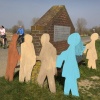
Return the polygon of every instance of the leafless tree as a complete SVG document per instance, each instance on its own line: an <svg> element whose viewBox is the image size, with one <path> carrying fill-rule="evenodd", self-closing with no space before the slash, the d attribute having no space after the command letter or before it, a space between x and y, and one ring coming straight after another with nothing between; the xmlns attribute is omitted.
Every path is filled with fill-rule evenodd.
<svg viewBox="0 0 100 100"><path fill-rule="evenodd" d="M76 24L77 30L80 34L80 35L84 35L84 33L86 29L87 21L83 18L78 18L78 19Z"/></svg>
<svg viewBox="0 0 100 100"><path fill-rule="evenodd" d="M16 33L18 28L18 26L16 25L14 25L11 30L12 30L12 33Z"/></svg>
<svg viewBox="0 0 100 100"><path fill-rule="evenodd" d="M95 26L90 29L91 33L91 34L95 32L99 34L100 36L100 24L99 26Z"/></svg>
<svg viewBox="0 0 100 100"><path fill-rule="evenodd" d="M22 26L24 29L24 25L22 21L20 20L18 20L17 24L18 26Z"/></svg>
<svg viewBox="0 0 100 100"><path fill-rule="evenodd" d="M21 26L24 28L24 25L22 21L20 20L19 19L16 25L12 26L11 31L14 33L16 33L20 25Z"/></svg>

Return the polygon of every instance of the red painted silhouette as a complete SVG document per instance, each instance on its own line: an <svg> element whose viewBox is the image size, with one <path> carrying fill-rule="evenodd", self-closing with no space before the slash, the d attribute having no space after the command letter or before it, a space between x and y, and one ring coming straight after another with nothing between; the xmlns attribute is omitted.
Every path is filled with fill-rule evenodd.
<svg viewBox="0 0 100 100"><path fill-rule="evenodd" d="M12 39L8 49L8 57L7 66L6 70L5 79L9 81L13 81L14 74L15 68L17 64L19 59L20 59L20 56L17 49L17 40L19 35L15 34L12 36Z"/></svg>

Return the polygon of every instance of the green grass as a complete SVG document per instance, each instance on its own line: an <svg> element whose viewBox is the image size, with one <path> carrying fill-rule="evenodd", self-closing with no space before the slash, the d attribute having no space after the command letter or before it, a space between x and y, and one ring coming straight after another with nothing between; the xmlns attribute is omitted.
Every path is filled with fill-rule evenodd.
<svg viewBox="0 0 100 100"><path fill-rule="evenodd" d="M0 78L0 100L64 100L68 98L70 100L74 98L76 99L74 100L78 100L77 98L70 96L64 96L63 93L63 87L59 84L57 82L56 86L57 84L57 92L56 94L52 94L48 89L49 88L40 88L37 84L29 83L25 84L27 83L20 83L18 82L18 78L19 77L15 78L13 82L9 82L5 81L5 80L4 78Z"/></svg>
<svg viewBox="0 0 100 100"><path fill-rule="evenodd" d="M86 80L90 81L88 82L93 82L93 83L89 89L88 90L88 85L85 87L84 85L79 88L79 91L80 97L75 97L70 94L69 96L65 96L63 93L63 91L64 77L63 79L59 73L59 75L55 77L56 80L56 84L57 92L54 94L50 92L48 87L40 88L42 87L40 87L36 84L32 82L28 83L19 83L18 78L18 73L16 74L13 82L9 82L4 79L4 77L1 77L0 80L0 100L100 100L100 79L99 80L93 79L92 80L91 76L98 76L100 78L100 41L97 41L96 44L97 51L98 55L97 66L97 70L89 69L87 67L87 60L85 60L85 63L81 63L79 66L80 71L81 75L81 78L77 81L80 82Z"/></svg>

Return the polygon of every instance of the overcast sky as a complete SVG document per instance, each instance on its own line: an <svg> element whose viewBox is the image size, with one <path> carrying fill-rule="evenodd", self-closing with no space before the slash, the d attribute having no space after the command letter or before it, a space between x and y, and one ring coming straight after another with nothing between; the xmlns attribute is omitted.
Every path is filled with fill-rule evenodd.
<svg viewBox="0 0 100 100"><path fill-rule="evenodd" d="M39 18L45 14L45 12L47 12L52 6L57 5L65 5L65 6L72 21L75 27L78 18L82 18L86 19L87 23L87 27L90 28L92 28L94 26L100 26L100 0L0 0L0 25L4 25L7 28L11 28L12 26L17 24L18 20L21 20L24 24L25 28L30 28L31 26L32 19L35 17L39 17Z"/></svg>

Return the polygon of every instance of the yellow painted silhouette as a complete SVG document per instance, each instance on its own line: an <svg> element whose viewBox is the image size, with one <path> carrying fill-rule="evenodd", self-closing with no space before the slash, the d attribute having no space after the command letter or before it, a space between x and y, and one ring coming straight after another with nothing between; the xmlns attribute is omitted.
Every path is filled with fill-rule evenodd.
<svg viewBox="0 0 100 100"><path fill-rule="evenodd" d="M87 56L86 57L88 60L88 68L96 69L96 60L98 59L96 50L95 46L95 42L99 37L100 36L96 33L93 33L91 36L91 42L86 45L86 48L84 52L85 54L87 51Z"/></svg>

